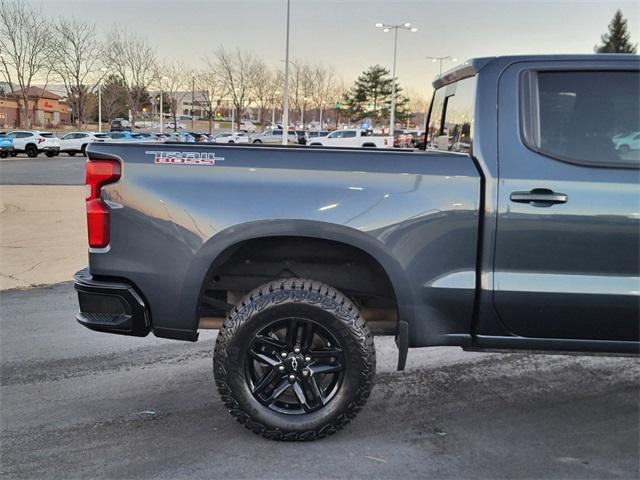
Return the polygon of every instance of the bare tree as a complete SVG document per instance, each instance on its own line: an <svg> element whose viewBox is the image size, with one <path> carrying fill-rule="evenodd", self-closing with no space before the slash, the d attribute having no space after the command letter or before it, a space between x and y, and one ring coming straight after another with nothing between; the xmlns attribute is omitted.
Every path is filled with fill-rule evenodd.
<svg viewBox="0 0 640 480"><path fill-rule="evenodd" d="M96 37L95 24L82 23L73 18L62 18L53 27L53 33L50 51L50 58L53 71L65 86L69 102L73 109L79 129L86 122L86 105L89 92L95 88L98 80L96 73L99 73L100 47Z"/></svg>
<svg viewBox="0 0 640 480"><path fill-rule="evenodd" d="M314 108L319 109L319 117L320 129L323 129L323 115L324 107L332 100L333 90L335 86L335 76L333 70L325 67L322 65L316 65L313 70L312 80L314 83L312 90L311 96Z"/></svg>
<svg viewBox="0 0 640 480"><path fill-rule="evenodd" d="M300 112L299 122L304 124L304 114L311 101L311 97L314 86L314 79L313 70L310 65L302 61L296 60L291 61L292 71L290 78L290 97L294 108Z"/></svg>
<svg viewBox="0 0 640 480"><path fill-rule="evenodd" d="M169 109L174 125L174 131L177 131L177 121L178 107L184 100L187 94L185 91L187 84L187 80L191 75L183 63L174 61L162 65L159 70L161 78L161 91L169 97Z"/></svg>
<svg viewBox="0 0 640 480"><path fill-rule="evenodd" d="M428 103L424 96L414 90L407 90L407 96L409 100L407 106L408 113L407 118L407 128L409 128L410 121L412 121L421 128L423 127L424 117L426 114Z"/></svg>
<svg viewBox="0 0 640 480"><path fill-rule="evenodd" d="M270 105L274 96L275 83L274 75L271 69L262 61L260 60L255 62L253 67L252 90L253 96L258 107L259 116L258 119L261 123L263 120L265 111Z"/></svg>
<svg viewBox="0 0 640 480"><path fill-rule="evenodd" d="M148 97L148 89L157 77L157 72L155 52L145 39L129 34L125 29L116 27L108 34L106 43L103 48L103 57L108 68L120 77L126 90L132 118L132 127L134 126L137 115L143 103Z"/></svg>
<svg viewBox="0 0 640 480"><path fill-rule="evenodd" d="M12 92L16 97L19 107L22 111L20 124L26 128L31 128L32 122L30 96L35 100L34 109L39 99L39 95L34 96L31 90L34 81L38 80L43 81L46 86L51 69L47 48L50 43L51 35L48 22L37 11L20 0L0 0L0 60L2 64L2 73Z"/></svg>
<svg viewBox="0 0 640 480"><path fill-rule="evenodd" d="M220 47L215 53L217 62L215 66L207 60L208 69L215 69L220 72L224 87L225 94L229 96L237 113L236 123L239 129L242 116L251 102L253 72L255 61L252 55L239 49L233 54L226 51L224 47Z"/></svg>
<svg viewBox="0 0 640 480"><path fill-rule="evenodd" d="M222 98L223 92L223 86L216 70L208 69L195 74L195 89L202 94L206 107L209 126L209 134L212 134L212 124L214 112Z"/></svg>

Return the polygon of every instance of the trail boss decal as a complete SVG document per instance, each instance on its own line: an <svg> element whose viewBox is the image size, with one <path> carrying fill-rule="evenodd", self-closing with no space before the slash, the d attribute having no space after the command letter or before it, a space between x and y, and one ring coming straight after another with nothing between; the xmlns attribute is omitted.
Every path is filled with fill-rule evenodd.
<svg viewBox="0 0 640 480"><path fill-rule="evenodd" d="M145 151L145 154L154 155L154 163L159 164L178 164L183 165L187 164L192 165L206 165L213 166L218 161L224 161L224 157L216 157L216 153L202 152L190 152L168 151Z"/></svg>

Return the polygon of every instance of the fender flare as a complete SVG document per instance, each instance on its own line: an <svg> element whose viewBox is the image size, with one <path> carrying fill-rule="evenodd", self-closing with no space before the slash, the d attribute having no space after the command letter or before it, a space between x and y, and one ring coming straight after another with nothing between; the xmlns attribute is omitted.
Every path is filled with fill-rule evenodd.
<svg viewBox="0 0 640 480"><path fill-rule="evenodd" d="M353 228L331 223L308 220L287 220L265 220L249 222L227 228L217 233L203 244L188 269L181 290L179 311L191 316L193 320L193 333L197 332L198 322L198 302L204 287L204 281L216 259L229 248L239 243L254 239L272 237L287 236L315 238L340 242L364 251L379 263L388 276L393 289L397 305L399 322L412 323L414 318L414 299L404 269L383 243L374 237Z"/></svg>

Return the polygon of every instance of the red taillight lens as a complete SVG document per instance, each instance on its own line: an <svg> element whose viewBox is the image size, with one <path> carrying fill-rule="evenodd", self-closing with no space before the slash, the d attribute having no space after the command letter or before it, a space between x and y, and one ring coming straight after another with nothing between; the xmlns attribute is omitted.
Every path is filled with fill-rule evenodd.
<svg viewBox="0 0 640 480"><path fill-rule="evenodd" d="M100 191L101 187L107 184L115 182L121 178L121 170L120 163L116 161L106 160L94 160L88 159L86 169L86 179L87 191L86 202L87 216L88 236L89 246L93 248L105 248L109 243L110 236L109 225L109 210L105 203L100 199Z"/></svg>

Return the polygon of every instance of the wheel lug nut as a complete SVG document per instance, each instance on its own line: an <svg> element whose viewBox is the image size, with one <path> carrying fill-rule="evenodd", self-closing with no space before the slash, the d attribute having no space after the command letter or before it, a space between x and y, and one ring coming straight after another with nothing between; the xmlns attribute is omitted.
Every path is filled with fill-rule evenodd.
<svg viewBox="0 0 640 480"><path fill-rule="evenodd" d="M281 355L282 358L286 358L287 357L287 353L286 352L282 352Z"/></svg>
<svg viewBox="0 0 640 480"><path fill-rule="evenodd" d="M306 361L304 362L311 362L311 358L312 357L306 356L304 360Z"/></svg>
<svg viewBox="0 0 640 480"><path fill-rule="evenodd" d="M307 376L309 375L309 371L308 369L304 369L302 372L303 376Z"/></svg>
<svg viewBox="0 0 640 480"><path fill-rule="evenodd" d="M278 368L278 369L280 372L284 372L285 368L283 365L280 365Z"/></svg>
<svg viewBox="0 0 640 480"><path fill-rule="evenodd" d="M301 348L297 347L295 348L294 349L294 353L299 354L301 350L299 349Z"/></svg>
<svg viewBox="0 0 640 480"><path fill-rule="evenodd" d="M292 382L294 382L296 380L296 376L292 374L292 375L289 376L289 380Z"/></svg>

